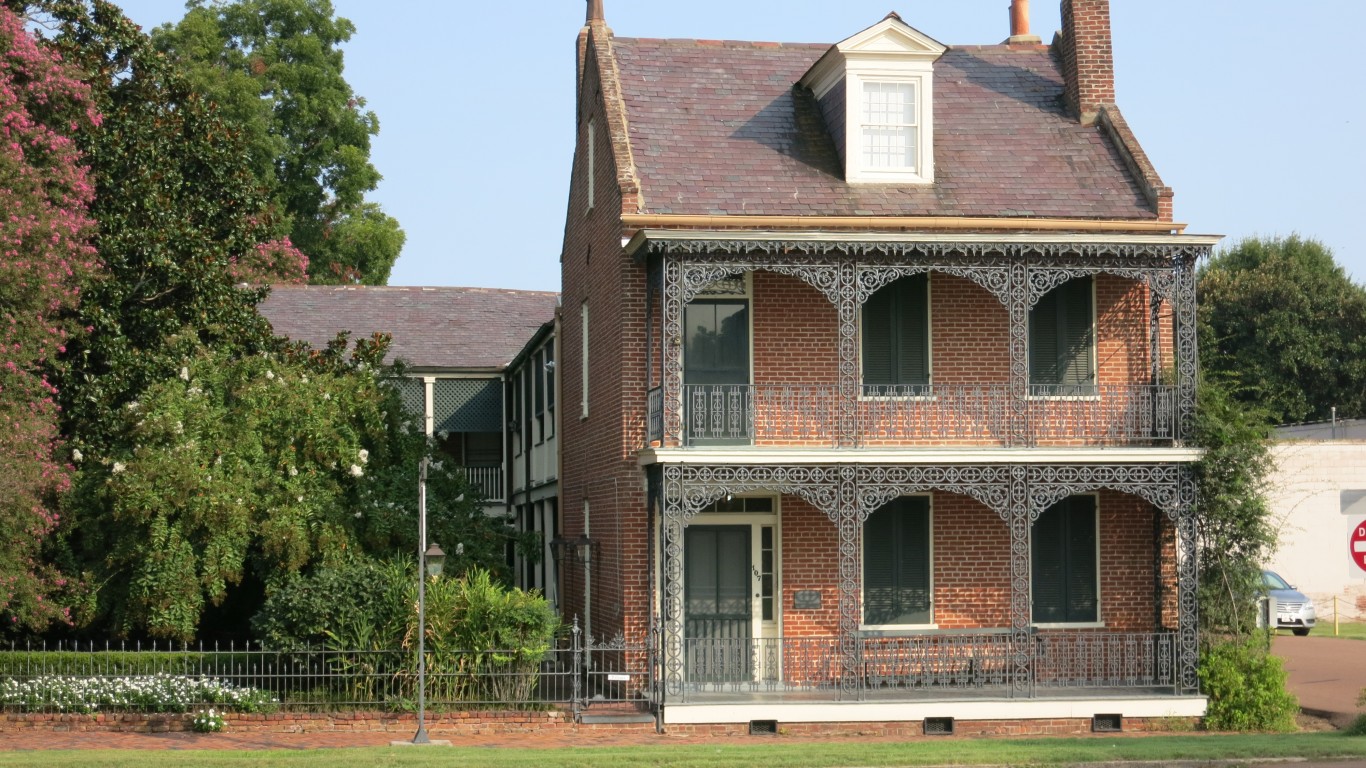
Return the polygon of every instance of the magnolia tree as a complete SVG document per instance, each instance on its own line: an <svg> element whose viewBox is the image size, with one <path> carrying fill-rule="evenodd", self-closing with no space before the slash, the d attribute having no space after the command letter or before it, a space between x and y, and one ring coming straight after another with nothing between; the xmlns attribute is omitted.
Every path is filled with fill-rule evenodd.
<svg viewBox="0 0 1366 768"><path fill-rule="evenodd" d="M0 620L7 628L38 629L55 620L71 622L63 596L72 586L56 569L40 561L40 549L59 522L55 500L69 487L72 472L59 432L59 409L50 375L54 360L63 353L72 334L79 331L71 317L84 283L95 268L95 252L89 241L94 227L88 211L93 192L82 157L69 135L98 127L101 119L79 74L44 47L25 28L24 20L0 5L0 213L0 376L0 455L5 463L0 475Z"/></svg>

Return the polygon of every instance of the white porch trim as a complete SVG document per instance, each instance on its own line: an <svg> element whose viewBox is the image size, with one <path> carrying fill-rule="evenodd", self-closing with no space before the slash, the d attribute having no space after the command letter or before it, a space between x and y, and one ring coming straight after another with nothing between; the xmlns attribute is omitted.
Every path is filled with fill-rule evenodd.
<svg viewBox="0 0 1366 768"><path fill-rule="evenodd" d="M754 720L776 720L780 722L871 722L918 721L927 718L951 717L963 720L1022 720L1089 719L1099 714L1118 714L1125 718L1204 717L1209 700L1204 696L1177 697L1161 696L1059 699L954 701L781 703L771 702L668 704L663 707L663 724L712 724L745 723Z"/></svg>
<svg viewBox="0 0 1366 768"><path fill-rule="evenodd" d="M668 464L785 465L823 464L907 465L914 464L1080 464L1092 463L1115 464L1186 463L1199 461L1202 451L1194 448L998 448L960 449L928 448L862 449L756 447L646 448L638 454L638 465Z"/></svg>

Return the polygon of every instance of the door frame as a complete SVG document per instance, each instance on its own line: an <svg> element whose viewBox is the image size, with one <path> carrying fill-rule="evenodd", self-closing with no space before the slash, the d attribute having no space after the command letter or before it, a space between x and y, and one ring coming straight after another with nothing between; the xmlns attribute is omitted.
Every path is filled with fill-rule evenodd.
<svg viewBox="0 0 1366 768"><path fill-rule="evenodd" d="M755 641L765 640L776 642L782 637L783 609L783 588L781 508L781 495L777 493L742 494L747 497L761 497L773 499L773 513L762 513L702 512L691 518L689 526L750 526L751 567L757 570L762 562L762 527L773 527L774 570L773 583L774 617L772 621L764 621L762 615L762 586L760 578L755 578L751 585L755 591L751 603L751 639ZM686 600L681 609L685 612L679 622L680 632L686 624ZM756 669L756 674L762 673L762 662ZM686 547L681 557L686 561L687 554ZM686 562L682 570L686 580ZM687 587L685 582L682 586L685 595ZM778 673L781 674L781 653Z"/></svg>

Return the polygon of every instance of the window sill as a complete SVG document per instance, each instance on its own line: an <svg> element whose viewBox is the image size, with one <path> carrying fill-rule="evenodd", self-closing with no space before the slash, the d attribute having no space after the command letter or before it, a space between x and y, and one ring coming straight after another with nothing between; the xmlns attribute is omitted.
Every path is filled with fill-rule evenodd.
<svg viewBox="0 0 1366 768"><path fill-rule="evenodd" d="M859 627L858 632L866 637L893 637L901 635L909 635L933 632L939 629L937 622L927 624L879 625L866 625L862 623Z"/></svg>
<svg viewBox="0 0 1366 768"><path fill-rule="evenodd" d="M1025 401L1041 401L1045 402L1049 401L1072 402L1098 402L1103 398L1098 394L1064 394L1060 395L1025 395Z"/></svg>
<svg viewBox="0 0 1366 768"><path fill-rule="evenodd" d="M1031 627L1035 629L1104 629L1107 625L1102 621L1094 622L1061 622L1039 623L1032 623Z"/></svg>

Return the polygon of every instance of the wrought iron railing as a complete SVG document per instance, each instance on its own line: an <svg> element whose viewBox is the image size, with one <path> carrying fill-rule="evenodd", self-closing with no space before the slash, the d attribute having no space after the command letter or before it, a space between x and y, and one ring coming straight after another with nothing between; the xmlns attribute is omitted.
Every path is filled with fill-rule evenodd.
<svg viewBox="0 0 1366 768"><path fill-rule="evenodd" d="M416 702L416 658L412 649L345 650L319 646L270 651L255 643L193 646L180 644L100 643L11 644L0 648L0 712L181 712L209 706L255 712L411 711ZM645 642L586 643L577 630L563 634L551 649L535 654L514 650L428 650L426 654L426 703L431 711L498 708L537 709L560 705L576 712L593 705L616 702L643 703L649 698L653 652Z"/></svg>
<svg viewBox="0 0 1366 768"><path fill-rule="evenodd" d="M1175 440L1176 388L1168 385L1112 384L1081 386L1030 386L1022 397L1005 383L863 387L853 407L854 444L860 447L912 445L944 445L1015 446L1023 439L1026 445L1165 445ZM840 443L841 397L836 385L784 385L685 385L682 392L681 441L684 446L721 445L836 445ZM657 387L648 393L648 441L664 441L664 398Z"/></svg>
<svg viewBox="0 0 1366 768"><path fill-rule="evenodd" d="M851 691L860 699L915 698L923 694L971 696L986 692L996 695L1047 697L1051 688L1133 689L1176 693L1175 635L1168 632L1134 633L1080 632L1043 633L1032 635L1023 667L1016 667L1014 636L1004 631L859 636L854 647L856 656L852 664L845 659L838 637L772 638L684 638L681 695L684 701L720 694L767 694L802 693L804 698L841 698ZM1015 674L1022 669L1027 678L1017 687Z"/></svg>
<svg viewBox="0 0 1366 768"><path fill-rule="evenodd" d="M501 467L495 466L467 466L460 468L469 483L479 489L486 501L504 501L503 471Z"/></svg>

